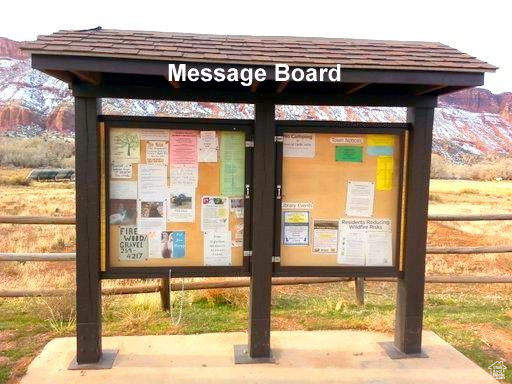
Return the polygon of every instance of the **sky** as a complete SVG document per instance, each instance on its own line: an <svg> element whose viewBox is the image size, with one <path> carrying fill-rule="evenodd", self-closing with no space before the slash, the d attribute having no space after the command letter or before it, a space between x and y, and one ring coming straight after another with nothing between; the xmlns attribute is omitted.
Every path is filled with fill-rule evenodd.
<svg viewBox="0 0 512 384"><path fill-rule="evenodd" d="M496 93L512 92L512 31L511 26L512 2L505 0L467 1L451 0L431 0L425 1L403 0L369 1L365 0L337 1L313 0L280 1L276 0L238 1L219 0L209 1L173 0L161 1L114 1L102 0L72 1L41 0L33 1L16 0L2 2L1 11L0 36L16 40L34 40L38 34L48 34L61 29L85 29L100 26L104 28L138 30L220 34L291 36L307 36L441 42L499 67L495 74L485 74L485 87Z"/></svg>

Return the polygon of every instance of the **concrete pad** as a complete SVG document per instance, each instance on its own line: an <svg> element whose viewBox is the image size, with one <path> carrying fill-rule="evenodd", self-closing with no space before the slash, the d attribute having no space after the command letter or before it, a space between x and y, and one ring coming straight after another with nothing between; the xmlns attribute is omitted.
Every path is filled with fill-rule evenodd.
<svg viewBox="0 0 512 384"><path fill-rule="evenodd" d="M233 345L246 343L247 335L243 333L232 333L189 335L105 337L102 344L105 349L120 349L112 370L74 371L66 369L75 354L75 338L61 338L52 340L29 366L27 374L22 380L21 384L91 384L127 384L134 383L153 384L162 383L197 384L294 383L406 384L441 384L445 383L484 384L497 383L487 373L432 332L424 332L424 349L429 358L391 360L378 342L390 342L391 336L372 332L344 330L340 331L313 331L272 332L272 345L275 364L234 365Z"/></svg>

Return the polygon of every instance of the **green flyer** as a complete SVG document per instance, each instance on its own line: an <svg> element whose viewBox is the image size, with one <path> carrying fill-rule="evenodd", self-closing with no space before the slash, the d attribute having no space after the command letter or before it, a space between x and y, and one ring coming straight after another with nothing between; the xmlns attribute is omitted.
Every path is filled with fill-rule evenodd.
<svg viewBox="0 0 512 384"><path fill-rule="evenodd" d="M335 153L335 161L340 162L363 162L363 147L359 146L336 146Z"/></svg>

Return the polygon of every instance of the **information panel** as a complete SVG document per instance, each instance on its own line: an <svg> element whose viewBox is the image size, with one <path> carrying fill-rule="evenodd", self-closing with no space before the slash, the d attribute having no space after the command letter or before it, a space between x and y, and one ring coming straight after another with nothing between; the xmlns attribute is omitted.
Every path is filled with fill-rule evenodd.
<svg viewBox="0 0 512 384"><path fill-rule="evenodd" d="M401 217L400 210L403 137L399 134L289 133L283 135L281 230L280 266L364 266L393 267L397 262Z"/></svg>
<svg viewBox="0 0 512 384"><path fill-rule="evenodd" d="M204 266L243 266L245 147L245 133L237 131L220 131L160 129L109 128L108 133L108 193L109 263L111 267Z"/></svg>

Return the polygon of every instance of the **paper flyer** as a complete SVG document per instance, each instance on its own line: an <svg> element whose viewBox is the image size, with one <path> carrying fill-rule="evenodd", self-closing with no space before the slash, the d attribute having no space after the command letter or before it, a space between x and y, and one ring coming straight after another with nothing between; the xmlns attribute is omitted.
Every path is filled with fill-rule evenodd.
<svg viewBox="0 0 512 384"><path fill-rule="evenodd" d="M283 245L295 245L300 246L309 244L309 212L293 211L284 211L283 214Z"/></svg>
<svg viewBox="0 0 512 384"><path fill-rule="evenodd" d="M198 184L198 169L197 165L176 165L171 167L170 172L170 186L187 186L191 187L196 188Z"/></svg>
<svg viewBox="0 0 512 384"><path fill-rule="evenodd" d="M110 156L111 162L127 164L136 163L140 162L140 141L138 133L132 130L111 130L110 135Z"/></svg>
<svg viewBox="0 0 512 384"><path fill-rule="evenodd" d="M230 198L230 212L234 213L236 218L243 218L244 216L244 199L240 197L241 198Z"/></svg>
<svg viewBox="0 0 512 384"><path fill-rule="evenodd" d="M159 200L163 201L166 197L167 187L167 166L147 164L139 164L138 169L138 195L139 199L152 200Z"/></svg>
<svg viewBox="0 0 512 384"><path fill-rule="evenodd" d="M159 232L149 232L147 233L148 241L148 258L151 259L160 259L162 258L161 253L161 233Z"/></svg>
<svg viewBox="0 0 512 384"><path fill-rule="evenodd" d="M164 141L148 141L146 145L146 163L148 164L163 165L167 165L169 156L168 151L168 143Z"/></svg>
<svg viewBox="0 0 512 384"><path fill-rule="evenodd" d="M379 266L392 266L392 242L391 219L355 219L345 218L340 220L340 239L337 259L339 264L354 265Z"/></svg>
<svg viewBox="0 0 512 384"><path fill-rule="evenodd" d="M315 134L309 133L285 133L283 143L283 157L300 157L311 158L315 157Z"/></svg>
<svg viewBox="0 0 512 384"><path fill-rule="evenodd" d="M393 135L379 134L371 134L367 135L367 145L370 147L374 146L378 146L393 147L395 138Z"/></svg>
<svg viewBox="0 0 512 384"><path fill-rule="evenodd" d="M204 233L204 266L227 266L231 265L231 250L232 246L231 241L231 232L227 231L208 231Z"/></svg>
<svg viewBox="0 0 512 384"><path fill-rule="evenodd" d="M336 146L335 151L335 162L348 162L363 163L363 147L359 146Z"/></svg>
<svg viewBox="0 0 512 384"><path fill-rule="evenodd" d="M160 248L160 252L161 258L165 259L169 259L184 258L186 254L186 235L185 231L161 231Z"/></svg>
<svg viewBox="0 0 512 384"><path fill-rule="evenodd" d="M338 244L339 222L338 220L314 220L313 225L313 253L336 254L338 250Z"/></svg>
<svg viewBox="0 0 512 384"><path fill-rule="evenodd" d="M376 189L379 191L389 191L393 189L394 167L394 158L391 156L377 156L377 166Z"/></svg>
<svg viewBox="0 0 512 384"><path fill-rule="evenodd" d="M343 136L339 137L331 137L329 141L333 144L346 145L362 145L364 141L365 140L361 137Z"/></svg>
<svg viewBox="0 0 512 384"><path fill-rule="evenodd" d="M148 257L148 240L147 235L139 233L136 226L118 226L119 252L119 260L124 261L131 261L146 260Z"/></svg>
<svg viewBox="0 0 512 384"><path fill-rule="evenodd" d="M113 178L120 178L131 179L132 177L132 164L115 163L111 163L111 170L110 177Z"/></svg>
<svg viewBox="0 0 512 384"><path fill-rule="evenodd" d="M349 181L347 188L346 211L346 216L367 217L371 217L373 213L374 197L375 186L373 182Z"/></svg>
<svg viewBox="0 0 512 384"><path fill-rule="evenodd" d="M137 199L137 181L112 181L111 179L109 186L109 195L110 199Z"/></svg>
<svg viewBox="0 0 512 384"><path fill-rule="evenodd" d="M219 196L203 196L201 199L201 230L204 232L223 231L225 232L229 230L229 200L227 197Z"/></svg>
<svg viewBox="0 0 512 384"><path fill-rule="evenodd" d="M241 132L220 132L220 139L220 194L226 196L242 196L244 193L245 177L245 133Z"/></svg>
<svg viewBox="0 0 512 384"><path fill-rule="evenodd" d="M160 232L165 230L166 226L166 219L165 200L139 200L137 208L138 209L137 226L139 233L144 234L151 232Z"/></svg>
<svg viewBox="0 0 512 384"><path fill-rule="evenodd" d="M146 141L169 141L169 131L165 129L144 129L140 131L140 139Z"/></svg>
<svg viewBox="0 0 512 384"><path fill-rule="evenodd" d="M184 130L172 130L170 133L170 161L172 166L183 165L192 165L197 167L197 143L198 135L196 131Z"/></svg>
<svg viewBox="0 0 512 384"><path fill-rule="evenodd" d="M110 199L109 208L109 223L112 225L135 225L137 216L137 199Z"/></svg>
<svg viewBox="0 0 512 384"><path fill-rule="evenodd" d="M195 188L186 186L171 186L169 189L168 207L167 222L195 222Z"/></svg>
<svg viewBox="0 0 512 384"><path fill-rule="evenodd" d="M356 231L342 231L340 234L340 239L339 250L337 260L338 264L350 265L365 266L365 255L364 251L365 245L365 233Z"/></svg>
<svg viewBox="0 0 512 384"><path fill-rule="evenodd" d="M198 161L201 162L214 162L214 163L218 161L218 154L219 144L216 132L214 131L201 131L198 140Z"/></svg>
<svg viewBox="0 0 512 384"><path fill-rule="evenodd" d="M392 146L368 146L367 149L367 154L370 156L392 156L394 152L394 147Z"/></svg>

